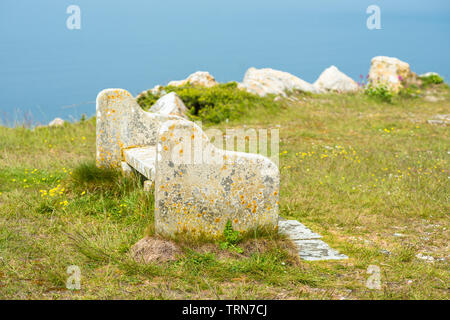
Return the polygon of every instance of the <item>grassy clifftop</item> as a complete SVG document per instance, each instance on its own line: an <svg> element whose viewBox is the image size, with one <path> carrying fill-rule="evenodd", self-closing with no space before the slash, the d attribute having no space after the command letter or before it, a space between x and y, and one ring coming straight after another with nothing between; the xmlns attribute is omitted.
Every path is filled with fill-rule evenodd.
<svg viewBox="0 0 450 320"><path fill-rule="evenodd" d="M427 123L435 114L450 114L450 90L445 86L433 86L413 96L399 96L389 103L364 94L295 95L277 102L269 97L261 100L250 96L241 116L229 116L229 124L211 119L210 124L219 128L248 126L266 128L280 126L280 169L281 173L280 212L283 217L296 219L324 236L324 241L348 256L349 260L326 262L298 261L285 240L276 238L248 239L238 244L244 250L240 253L222 250L218 244L181 245L185 254L176 261L163 264L137 265L127 255L128 250L147 232L152 233L153 213L153 194L144 192L138 180L131 180L106 172L99 172L92 166L95 156L95 119L57 128L0 128L0 298L227 298L232 299L341 298L448 299L449 270L448 265L449 213L449 132L447 127ZM65 290L68 265L79 265L82 274L81 291ZM380 266L382 290L369 290L366 286L368 265ZM424 261L424 257L433 257L434 262Z"/></svg>

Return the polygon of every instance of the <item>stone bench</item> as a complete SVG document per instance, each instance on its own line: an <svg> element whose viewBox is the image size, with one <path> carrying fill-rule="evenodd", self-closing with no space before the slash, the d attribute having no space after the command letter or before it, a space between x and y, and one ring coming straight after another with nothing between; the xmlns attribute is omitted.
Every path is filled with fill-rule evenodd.
<svg viewBox="0 0 450 320"><path fill-rule="evenodd" d="M279 173L277 165L262 155L222 150L215 147L197 124L174 115L143 111L130 93L122 89L107 89L100 92L97 98L97 167L121 168L124 172L135 170L155 184L155 229L158 234L171 237L179 233L216 238L222 235L227 221L231 221L234 229L243 232L259 228L277 229L278 223Z"/></svg>

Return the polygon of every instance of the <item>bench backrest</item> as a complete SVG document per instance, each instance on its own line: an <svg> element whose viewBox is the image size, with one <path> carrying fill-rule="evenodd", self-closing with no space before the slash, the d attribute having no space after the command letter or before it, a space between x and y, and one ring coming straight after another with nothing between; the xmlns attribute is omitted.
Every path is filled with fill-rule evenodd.
<svg viewBox="0 0 450 320"><path fill-rule="evenodd" d="M123 150L128 148L152 145L156 145L159 128L163 122L182 118L172 115L164 115L144 111L137 103L134 97L127 91L123 89L105 89L98 94L96 101L96 118L97 150L96 156L97 166L102 167L109 167L120 168L123 160Z"/></svg>

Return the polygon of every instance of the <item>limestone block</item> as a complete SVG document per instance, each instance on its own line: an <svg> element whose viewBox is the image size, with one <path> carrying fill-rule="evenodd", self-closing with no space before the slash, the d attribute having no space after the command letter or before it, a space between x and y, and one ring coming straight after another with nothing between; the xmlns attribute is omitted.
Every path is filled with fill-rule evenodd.
<svg viewBox="0 0 450 320"><path fill-rule="evenodd" d="M181 86L185 85L190 84L194 86L198 86L211 87L217 85L217 82L216 82L214 77L207 72L203 71L198 71L188 76L190 77L186 79L182 80L178 80L172 81L168 83L168 86Z"/></svg>
<svg viewBox="0 0 450 320"><path fill-rule="evenodd" d="M352 79L343 73L335 66L331 66L323 71L322 73L314 84L315 86L324 90L324 91L345 92L354 92L359 90L358 84Z"/></svg>
<svg viewBox="0 0 450 320"><path fill-rule="evenodd" d="M249 68L244 77L243 82L238 84L238 88L242 89L255 94L262 96L269 94L273 94L286 96L286 91L298 90L300 91L316 93L320 93L322 91L313 85L289 73L268 68L259 69L253 68Z"/></svg>
<svg viewBox="0 0 450 320"><path fill-rule="evenodd" d="M186 113L187 115L188 110L186 106L185 106L183 102L175 92L171 92L161 97L161 98L156 101L154 105L150 108L150 112L158 113L164 115L176 115L182 117L187 118Z"/></svg>
<svg viewBox="0 0 450 320"><path fill-rule="evenodd" d="M372 59L371 63L371 67L369 73L369 81L372 85L376 86L381 85L385 85L393 91L398 92L402 87L402 81L409 81L416 76L411 72L409 64L398 59L393 57L377 56Z"/></svg>
<svg viewBox="0 0 450 320"><path fill-rule="evenodd" d="M165 123L160 127L156 161L155 200L155 228L157 233L169 237L179 233L186 233L196 237L202 235L213 239L221 236L229 219L234 229L242 232L261 227L276 229L278 220L279 169L274 163L264 156L239 152L226 151L213 146L200 127L192 122L184 120L172 120Z"/></svg>
<svg viewBox="0 0 450 320"><path fill-rule="evenodd" d="M105 89L98 94L96 101L96 117L97 151L96 158L98 167L107 167L120 168L122 160L124 162L123 150L129 148L141 146L155 145L157 140L157 133L162 122L172 119L181 119L174 115L166 115L147 112L142 109L128 91L121 89Z"/></svg>

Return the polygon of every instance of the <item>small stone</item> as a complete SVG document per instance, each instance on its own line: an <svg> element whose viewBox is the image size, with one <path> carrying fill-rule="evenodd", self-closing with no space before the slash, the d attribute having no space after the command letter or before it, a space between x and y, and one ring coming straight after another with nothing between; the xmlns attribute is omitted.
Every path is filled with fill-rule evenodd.
<svg viewBox="0 0 450 320"><path fill-rule="evenodd" d="M399 233L394 233L393 236L398 237L406 237L406 235Z"/></svg>
<svg viewBox="0 0 450 320"><path fill-rule="evenodd" d="M390 255L391 253L391 252L385 249L381 249L380 252L381 253L386 255Z"/></svg>
<svg viewBox="0 0 450 320"><path fill-rule="evenodd" d="M423 253L418 253L416 256L416 258L423 260L427 262L431 263L435 261L434 257L425 255L421 254Z"/></svg>

